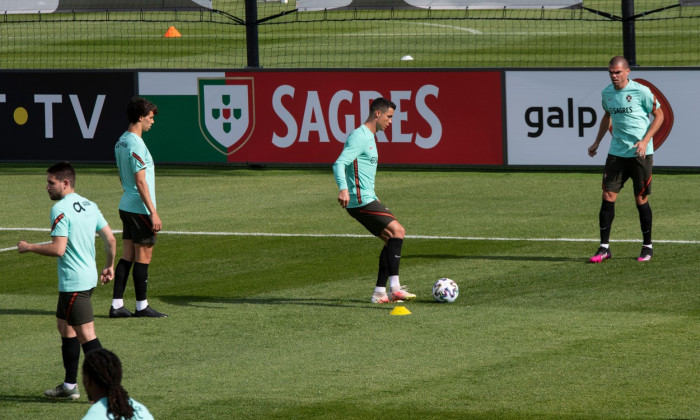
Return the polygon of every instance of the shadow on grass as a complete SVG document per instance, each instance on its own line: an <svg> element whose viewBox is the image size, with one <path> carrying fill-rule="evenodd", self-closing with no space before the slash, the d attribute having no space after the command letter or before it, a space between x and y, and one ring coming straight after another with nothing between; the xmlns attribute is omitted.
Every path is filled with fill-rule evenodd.
<svg viewBox="0 0 700 420"><path fill-rule="evenodd" d="M4 402L25 403L41 403L56 404L60 403L75 404L91 404L87 401L77 401L65 399L59 399L49 398L44 396L38 395L6 395L0 394L0 403Z"/></svg>
<svg viewBox="0 0 700 420"><path fill-rule="evenodd" d="M347 308L358 308L386 310L389 306L372 304L368 301L360 300L341 300L310 298L230 298L199 296L158 296L158 299L166 303L174 305L212 308L208 304L238 305L243 304L266 305L296 305Z"/></svg>
<svg viewBox="0 0 700 420"><path fill-rule="evenodd" d="M30 309L25 309L16 308L12 309L0 309L0 315L39 315L43 316L48 315L55 315L57 311Z"/></svg>
<svg viewBox="0 0 700 420"><path fill-rule="evenodd" d="M538 261L561 262L588 262L588 259L584 257L560 257L554 256L550 257L544 256L494 256L472 255L439 254L438 254L413 254L409 255L403 255L402 259L420 258L429 259L458 259L481 260L506 261Z"/></svg>

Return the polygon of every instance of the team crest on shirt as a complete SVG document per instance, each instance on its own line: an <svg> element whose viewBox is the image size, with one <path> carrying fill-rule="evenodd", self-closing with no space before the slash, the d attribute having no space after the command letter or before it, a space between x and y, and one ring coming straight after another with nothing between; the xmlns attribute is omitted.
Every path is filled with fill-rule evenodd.
<svg viewBox="0 0 700 420"><path fill-rule="evenodd" d="M626 99L628 103L631 102L632 98L632 96L628 94L626 97Z"/></svg>
<svg viewBox="0 0 700 420"><path fill-rule="evenodd" d="M231 155L241 148L251 137L255 125L254 104L254 87L253 78L243 78L226 77L222 78L198 78L198 101L200 130L209 144L222 154Z"/></svg>

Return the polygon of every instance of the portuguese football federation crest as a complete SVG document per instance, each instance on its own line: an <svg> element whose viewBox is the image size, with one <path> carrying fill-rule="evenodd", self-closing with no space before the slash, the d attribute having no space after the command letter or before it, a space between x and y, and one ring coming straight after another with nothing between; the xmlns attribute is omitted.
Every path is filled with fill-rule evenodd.
<svg viewBox="0 0 700 420"><path fill-rule="evenodd" d="M240 149L249 139L253 131L255 123L254 112L253 78L198 78L198 93L199 123L201 131L208 142L217 150L223 154L230 155Z"/></svg>

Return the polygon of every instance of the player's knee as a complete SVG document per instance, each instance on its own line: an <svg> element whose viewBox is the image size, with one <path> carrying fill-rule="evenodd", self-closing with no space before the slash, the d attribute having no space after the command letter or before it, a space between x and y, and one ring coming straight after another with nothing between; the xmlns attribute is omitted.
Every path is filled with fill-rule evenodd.
<svg viewBox="0 0 700 420"><path fill-rule="evenodd" d="M405 229L401 224L397 223L392 227L392 237L394 238L403 239L405 235Z"/></svg>
<svg viewBox="0 0 700 420"><path fill-rule="evenodd" d="M603 200L610 202L615 202L617 197L617 193L609 191L604 191L603 194Z"/></svg>

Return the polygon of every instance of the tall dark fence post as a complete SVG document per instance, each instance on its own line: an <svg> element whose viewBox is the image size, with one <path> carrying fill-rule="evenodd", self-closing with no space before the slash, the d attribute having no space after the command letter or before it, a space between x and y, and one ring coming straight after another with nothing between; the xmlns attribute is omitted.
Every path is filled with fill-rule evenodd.
<svg viewBox="0 0 700 420"><path fill-rule="evenodd" d="M246 17L245 21L246 25L247 61L249 68L259 68L259 50L257 18L257 0L245 0L245 11Z"/></svg>
<svg viewBox="0 0 700 420"><path fill-rule="evenodd" d="M635 20L633 19L634 13L634 0L622 0L623 36L623 50L625 58L628 60L630 66L637 66L636 59L636 50L635 27Z"/></svg>

